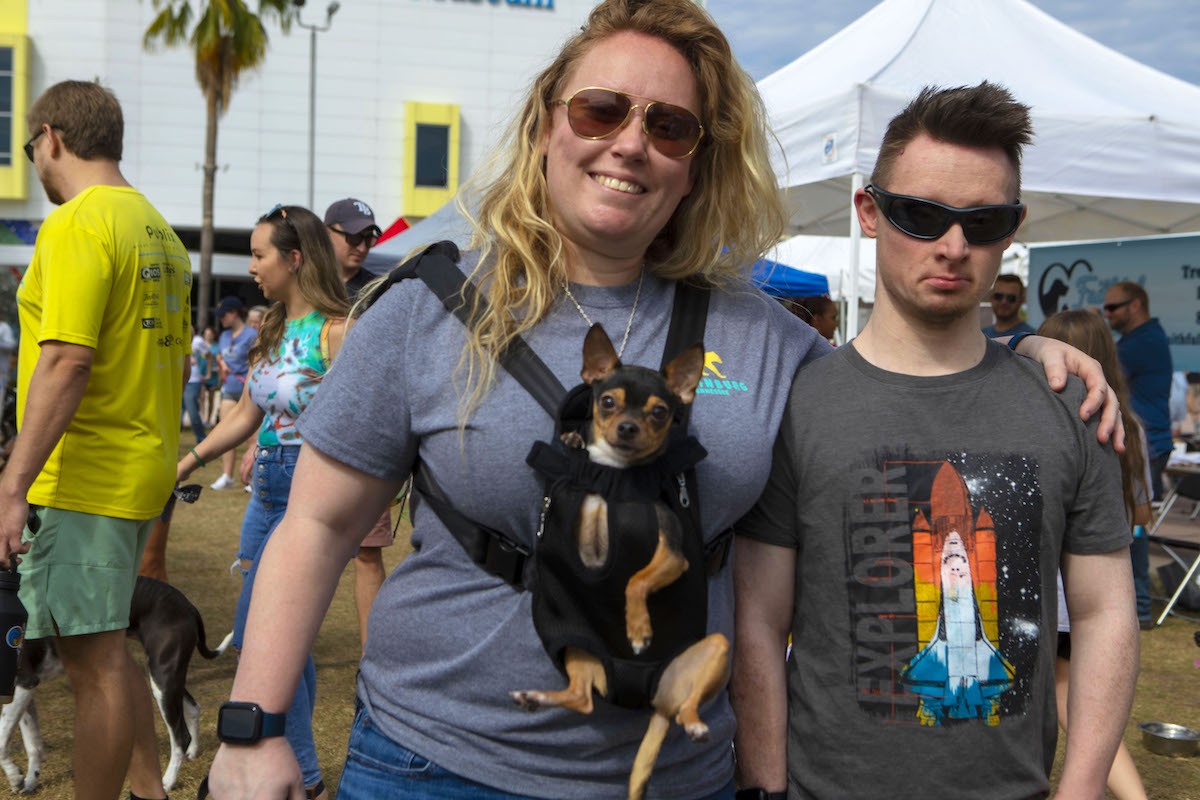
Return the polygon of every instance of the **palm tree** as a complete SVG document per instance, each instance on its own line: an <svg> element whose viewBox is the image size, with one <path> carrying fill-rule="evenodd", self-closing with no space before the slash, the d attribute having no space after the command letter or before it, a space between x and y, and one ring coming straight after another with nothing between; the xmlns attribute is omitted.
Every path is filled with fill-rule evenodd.
<svg viewBox="0 0 1200 800"><path fill-rule="evenodd" d="M199 279L196 320L199 326L205 325L203 310L210 308L214 233L213 209L216 163L218 118L226 110L241 73L258 67L264 60L268 42L264 21L273 17L278 18L282 31L287 32L296 12L292 0L259 0L257 13L252 12L242 0L152 0L158 13L144 34L143 46L151 52L159 46L174 47L187 43L195 52L196 77L206 102L206 122Z"/></svg>

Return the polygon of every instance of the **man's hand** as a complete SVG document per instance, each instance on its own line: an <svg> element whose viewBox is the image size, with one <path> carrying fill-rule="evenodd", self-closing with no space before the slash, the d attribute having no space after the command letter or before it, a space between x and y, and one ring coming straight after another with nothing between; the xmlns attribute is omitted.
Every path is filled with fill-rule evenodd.
<svg viewBox="0 0 1200 800"><path fill-rule="evenodd" d="M1039 362L1043 367L1049 385L1055 391L1060 391L1066 386L1068 373L1075 375L1083 381L1087 390L1087 395L1079 411L1081 419L1087 421L1098 409L1101 413L1097 431L1097 438L1102 444L1110 441L1117 452L1124 452L1125 431L1121 420L1119 403L1115 393L1108 384L1100 363L1076 348L1058 340L1041 336L1027 336L1018 343L1017 351Z"/></svg>
<svg viewBox="0 0 1200 800"><path fill-rule="evenodd" d="M0 513L0 568L14 568L21 560L15 556L26 553L30 548L29 544L23 541L23 532L29 516L29 505L23 497L9 497L0 499L1 508Z"/></svg>
<svg viewBox="0 0 1200 800"><path fill-rule="evenodd" d="M208 785L211 797L215 800L248 800L261 798L265 800L305 800L303 778L291 747L284 737L270 737L252 745L220 745L208 776Z"/></svg>

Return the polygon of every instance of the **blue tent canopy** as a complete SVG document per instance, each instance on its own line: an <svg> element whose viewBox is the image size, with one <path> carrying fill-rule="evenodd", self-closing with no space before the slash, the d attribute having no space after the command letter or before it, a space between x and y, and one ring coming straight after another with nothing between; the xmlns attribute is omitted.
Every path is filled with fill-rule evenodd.
<svg viewBox="0 0 1200 800"><path fill-rule="evenodd" d="M823 275L804 271L769 259L761 259L754 264L752 270L752 279L768 294L778 297L799 297L823 295L829 295L829 286L827 277Z"/></svg>

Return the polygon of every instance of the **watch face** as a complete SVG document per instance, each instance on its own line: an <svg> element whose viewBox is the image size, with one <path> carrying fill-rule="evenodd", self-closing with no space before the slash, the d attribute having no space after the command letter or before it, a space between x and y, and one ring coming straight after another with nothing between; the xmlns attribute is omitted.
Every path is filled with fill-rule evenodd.
<svg viewBox="0 0 1200 800"><path fill-rule="evenodd" d="M218 735L222 742L237 744L250 744L258 741L261 737L262 712L255 704L243 704L227 703L220 708L218 722Z"/></svg>

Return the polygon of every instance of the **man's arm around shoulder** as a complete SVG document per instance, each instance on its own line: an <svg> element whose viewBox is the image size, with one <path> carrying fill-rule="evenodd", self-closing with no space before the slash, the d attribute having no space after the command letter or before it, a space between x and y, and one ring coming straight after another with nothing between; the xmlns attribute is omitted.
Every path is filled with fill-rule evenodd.
<svg viewBox="0 0 1200 800"><path fill-rule="evenodd" d="M77 410L89 382L95 351L89 347L57 341L47 341L42 344L26 398L22 425L11 456L0 479L0 566L8 564L12 554L27 552L28 547L20 541L28 514L27 493L67 428Z"/></svg>
<svg viewBox="0 0 1200 800"><path fill-rule="evenodd" d="M1131 708L1138 666L1138 630L1128 550L1122 549L1107 553L1083 555L1063 553L1062 568L1071 625L1071 649L1068 706L1069 728L1084 735L1068 736L1062 776L1056 798L1103 798L1108 775Z"/></svg>

